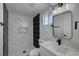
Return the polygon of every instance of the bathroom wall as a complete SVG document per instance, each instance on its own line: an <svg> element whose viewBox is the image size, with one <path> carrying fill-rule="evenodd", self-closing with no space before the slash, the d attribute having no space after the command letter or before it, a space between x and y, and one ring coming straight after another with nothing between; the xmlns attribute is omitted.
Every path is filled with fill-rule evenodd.
<svg viewBox="0 0 79 59"><path fill-rule="evenodd" d="M3 56L3 26L0 25L0 56ZM3 5L4 4L0 3L0 22L3 22Z"/></svg>
<svg viewBox="0 0 79 59"><path fill-rule="evenodd" d="M73 47L79 49L79 23L78 25L78 29L76 31L75 28L75 21L79 21L79 4L76 4L72 3L71 5L70 3L68 8L70 8L67 10L72 11L73 17L73 38L69 40L62 39L62 44ZM52 30L51 26L49 25L43 25L42 20L43 22L42 18L42 14L48 10L48 7L47 10L43 10L41 13L40 22L40 39L44 40L45 41L51 40L56 41L58 38L53 37ZM63 9L64 11L64 8Z"/></svg>
<svg viewBox="0 0 79 59"><path fill-rule="evenodd" d="M28 55L28 53L33 47L34 49L33 44L33 22L32 17L25 16L19 15L15 13L9 12L9 55L12 56L18 56L22 55L20 56L24 55ZM28 32L26 33L20 33L18 30L19 27L27 27L28 28ZM26 53L23 54L23 50L24 52L26 49Z"/></svg>

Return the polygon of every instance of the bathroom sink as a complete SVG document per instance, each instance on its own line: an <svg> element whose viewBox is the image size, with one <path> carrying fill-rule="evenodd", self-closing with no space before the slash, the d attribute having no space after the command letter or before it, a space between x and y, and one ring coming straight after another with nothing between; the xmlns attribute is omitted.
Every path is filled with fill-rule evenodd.
<svg viewBox="0 0 79 59"><path fill-rule="evenodd" d="M61 53L61 54L65 55L69 49L69 47L61 45L58 45L58 44L54 42L50 42L52 43L48 45L51 47L53 47L51 48L57 52L57 53Z"/></svg>
<svg viewBox="0 0 79 59"><path fill-rule="evenodd" d="M54 53L56 55L60 56L73 55L79 55L79 53L75 52L78 51L74 49L74 48L66 46L61 44L62 45L58 45L56 42L50 41L46 42L45 42L41 44L41 48L42 47L46 50L47 49L50 53ZM75 51L73 53L70 51Z"/></svg>
<svg viewBox="0 0 79 59"><path fill-rule="evenodd" d="M57 52L62 53L64 56L66 54L69 49L65 47L61 46L57 46L59 47L53 47L55 48Z"/></svg>

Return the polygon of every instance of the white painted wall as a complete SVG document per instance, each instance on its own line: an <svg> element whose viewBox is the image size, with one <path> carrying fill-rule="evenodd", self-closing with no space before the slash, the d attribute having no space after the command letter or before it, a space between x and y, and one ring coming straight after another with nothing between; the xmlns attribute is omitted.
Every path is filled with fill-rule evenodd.
<svg viewBox="0 0 79 59"><path fill-rule="evenodd" d="M73 47L79 49L79 25L78 24L78 29L76 31L75 28L75 21L79 21L79 4L68 4L71 6L69 7L70 9L68 10L72 11L73 17L73 38L70 40L64 40L66 39L62 40L62 44ZM41 12L40 23L40 39L43 40L48 41L46 40L51 40L56 41L58 38L53 37L52 29L50 25L45 26L45 25L42 24L42 20L43 22L42 18L42 14L46 11L48 10L45 10ZM64 8L63 7L63 9L64 9Z"/></svg>
<svg viewBox="0 0 79 59"><path fill-rule="evenodd" d="M3 26L0 25L0 56L3 56ZM3 22L3 5L4 4L0 3L0 22Z"/></svg>
<svg viewBox="0 0 79 59"><path fill-rule="evenodd" d="M26 50L26 52L27 52L33 48L35 48L33 47L33 20L32 20L33 18L32 17L27 17L27 16L18 15L19 14L11 13L11 12L9 13L9 54L10 56L22 56L22 55L25 55L22 53L23 50ZM18 29L19 27L23 27L24 26L24 27L28 27L28 33L27 34L21 34L21 33L18 33ZM26 53L27 54L27 53Z"/></svg>

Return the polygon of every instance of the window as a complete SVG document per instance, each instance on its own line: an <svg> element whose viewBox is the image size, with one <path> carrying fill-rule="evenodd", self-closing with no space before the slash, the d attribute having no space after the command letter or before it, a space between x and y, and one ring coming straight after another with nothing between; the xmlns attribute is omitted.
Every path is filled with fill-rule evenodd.
<svg viewBox="0 0 79 59"><path fill-rule="evenodd" d="M46 13L44 14L43 15L43 25L51 25L53 20L53 16L52 13Z"/></svg>
<svg viewBox="0 0 79 59"><path fill-rule="evenodd" d="M44 19L44 24L46 25L50 24L47 22L49 22L49 18L50 18L47 14Z"/></svg>

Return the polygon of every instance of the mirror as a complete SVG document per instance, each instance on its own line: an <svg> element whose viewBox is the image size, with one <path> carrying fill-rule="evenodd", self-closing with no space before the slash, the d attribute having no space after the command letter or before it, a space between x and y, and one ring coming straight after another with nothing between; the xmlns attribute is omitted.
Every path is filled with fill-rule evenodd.
<svg viewBox="0 0 79 59"><path fill-rule="evenodd" d="M58 38L71 39L72 37L72 28L73 30L72 25L73 25L72 22L72 12L70 11L66 11L68 12L65 12L58 14L54 16L53 17L53 23L54 21L53 26L53 35Z"/></svg>

